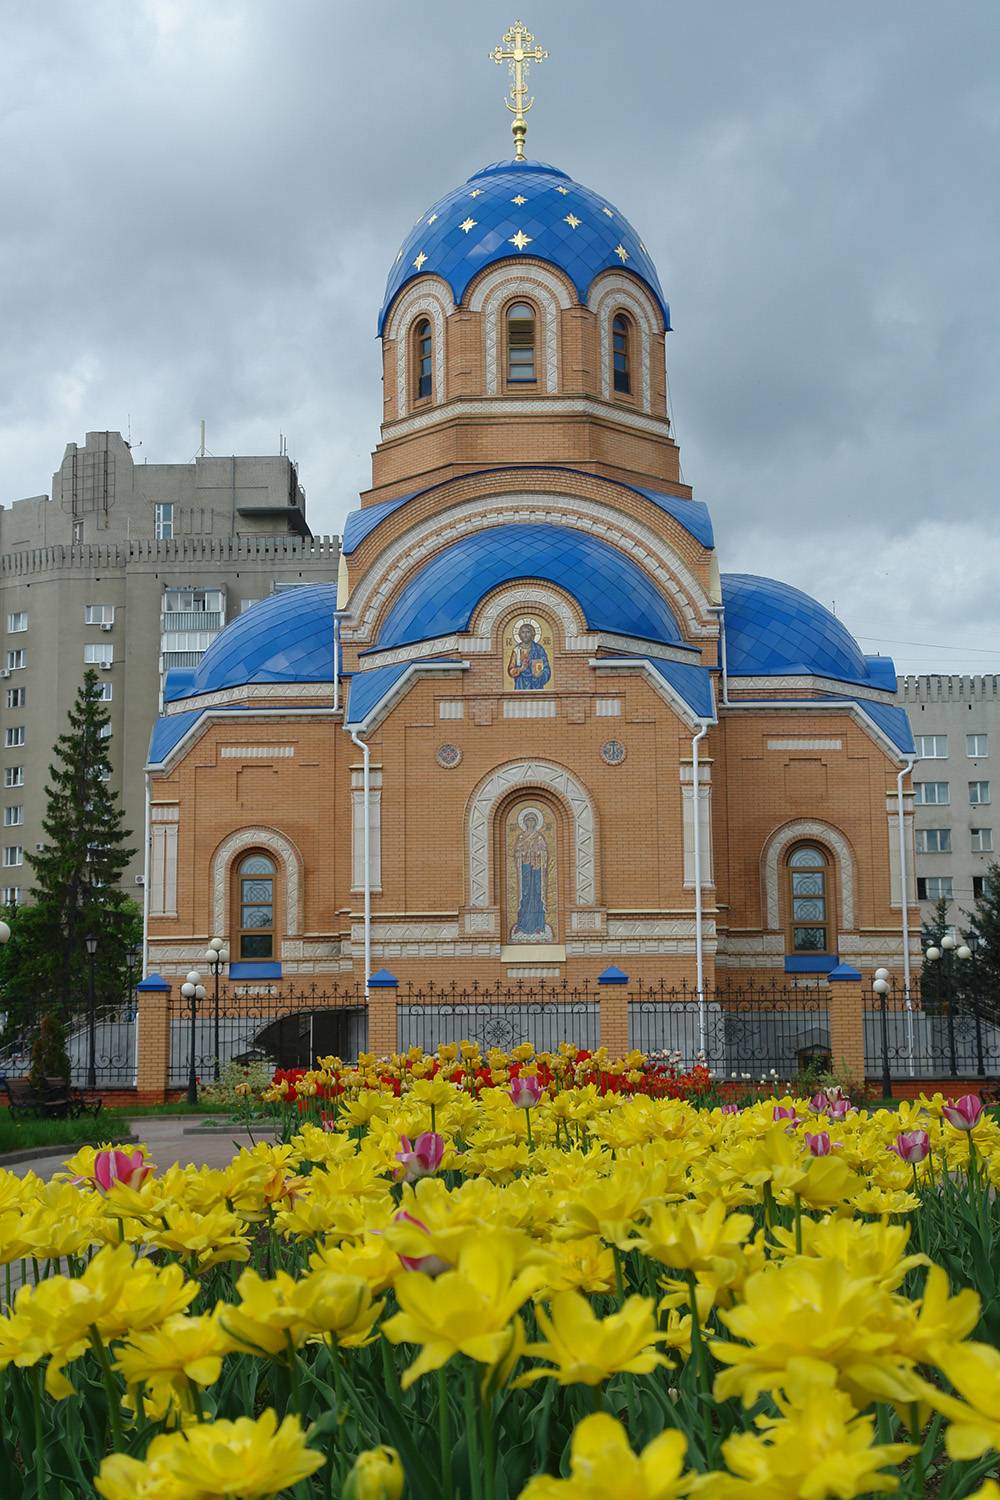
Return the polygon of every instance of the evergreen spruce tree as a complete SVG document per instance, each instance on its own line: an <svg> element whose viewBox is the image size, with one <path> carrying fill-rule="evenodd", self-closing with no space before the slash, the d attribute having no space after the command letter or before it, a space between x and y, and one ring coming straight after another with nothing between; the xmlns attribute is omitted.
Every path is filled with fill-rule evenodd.
<svg viewBox="0 0 1000 1500"><path fill-rule="evenodd" d="M1000 864L992 862L987 869L983 883L983 894L976 900L974 910L964 914L969 920L969 925L979 936L975 960L976 987L978 991L981 1007L995 1016L1000 1010ZM973 965L967 961L964 967L971 971Z"/></svg>
<svg viewBox="0 0 1000 1500"><path fill-rule="evenodd" d="M125 985L125 950L136 938L136 905L118 884L135 850L126 846L130 833L123 828L117 795L109 786L108 740L101 735L110 718L98 693L98 673L88 668L69 714L69 731L57 739L46 792L45 849L27 857L36 881L30 891L33 905L18 909L3 961L4 999L12 1021L27 1022L26 1011L52 1011L65 1021L86 1012L89 1002L89 959L84 940L91 931L99 939L94 959L95 991L99 1008L120 1003Z"/></svg>

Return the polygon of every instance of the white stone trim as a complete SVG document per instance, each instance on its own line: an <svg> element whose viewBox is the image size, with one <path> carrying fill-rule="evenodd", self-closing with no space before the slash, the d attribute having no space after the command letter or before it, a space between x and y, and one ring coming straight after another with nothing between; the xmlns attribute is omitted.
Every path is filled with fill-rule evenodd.
<svg viewBox="0 0 1000 1500"><path fill-rule="evenodd" d="M370 650L364 654L362 671L406 661L421 661L428 657L438 657L448 652L461 652L467 656L492 653L495 648L491 637L453 634L382 651ZM690 648L672 647L635 638L616 635L610 632L595 632L591 634L567 637L564 644L567 651L593 653L602 648L645 656L655 653L659 657L683 663L698 665L700 661ZM525 589L524 604L532 608L538 596L537 590ZM599 658L602 665L608 660L618 667L623 658ZM656 673L656 681L665 687L664 680ZM435 662L439 667L450 663ZM669 697L664 690L661 694L670 701Z"/></svg>
<svg viewBox="0 0 1000 1500"><path fill-rule="evenodd" d="M568 310L572 304L570 293L562 279L551 270L541 265L530 262L524 263L516 262L497 267L481 278L472 291L468 302L469 310L477 313L482 311L487 298L495 289L518 284L518 278L531 278L531 283L544 287L555 299L562 310Z"/></svg>
<svg viewBox="0 0 1000 1500"><path fill-rule="evenodd" d="M524 609L529 606L550 611L559 619L565 642L578 637L586 630L586 622L582 612L575 602L540 584L514 587L503 586L474 612L470 625L477 636L488 643L487 649L492 649L492 640L499 618L508 611Z"/></svg>
<svg viewBox="0 0 1000 1500"><path fill-rule="evenodd" d="M761 692L784 691L802 689L832 691L846 698L868 699L892 704L898 702L895 691L868 687L832 678L808 675L794 676L741 676L728 673L728 683L731 690ZM737 700L726 706L739 708L743 705ZM849 704L841 703L841 708L848 708ZM801 700L805 704L811 700Z"/></svg>
<svg viewBox="0 0 1000 1500"><path fill-rule="evenodd" d="M597 420L606 420L663 438L669 436L670 424L667 417L637 412L619 403L606 403L587 397L566 398L532 395L523 397L453 398L447 412L437 406L403 420L384 422L381 427L382 441L393 441L453 415L509 415L524 416L526 412L543 417L570 415L582 415Z"/></svg>
<svg viewBox="0 0 1000 1500"><path fill-rule="evenodd" d="M515 788L532 786L543 787L556 793L572 813L575 857L575 891L571 905L582 906L592 905L596 902L595 832L595 815L588 793L581 783L565 768L542 761L522 761L504 766L491 775L475 792L470 804L468 816L470 907L489 907L492 903L490 897L494 809L501 798Z"/></svg>
<svg viewBox="0 0 1000 1500"><path fill-rule="evenodd" d="M297 699L333 696L333 680L329 682L250 684L238 684L230 688L165 703L161 714L168 716L198 709L203 710L258 699ZM296 711L293 703L288 705L290 713ZM262 704L262 711L274 712L270 709L264 709Z"/></svg>
<svg viewBox="0 0 1000 1500"><path fill-rule="evenodd" d="M540 719L557 717L556 699L539 692L503 700L502 718L509 719Z"/></svg>
<svg viewBox="0 0 1000 1500"><path fill-rule="evenodd" d="M219 748L219 758L226 758L248 759L253 758L292 758L295 753L295 747L290 744L275 746L261 746L245 744L247 745L225 746Z"/></svg>
<svg viewBox="0 0 1000 1500"><path fill-rule="evenodd" d="M290 839L273 829L257 826L236 829L216 850L212 860L210 877L213 890L214 932L224 933L230 930L227 920L227 891L230 870L235 859L243 852L254 847L266 848L283 864L285 872L285 933L291 937L301 932L300 896L304 865L300 852ZM235 932L237 926L234 913L232 928Z"/></svg>
<svg viewBox="0 0 1000 1500"><path fill-rule="evenodd" d="M843 747L842 739L768 739L767 744L768 751L801 751L806 750L829 751L840 751Z"/></svg>
<svg viewBox="0 0 1000 1500"><path fill-rule="evenodd" d="M634 326L639 336L640 349L639 372L641 376L641 404L644 412L652 412L650 352L651 340L655 332L655 322L648 305L639 295L635 284L623 277L612 275L598 278L591 287L588 306L598 320L601 345L601 371L602 397L609 402L612 398L611 371L611 322L614 312L619 308L631 315Z"/></svg>
<svg viewBox="0 0 1000 1500"><path fill-rule="evenodd" d="M541 305L542 312L542 340L536 339L536 353L541 354L540 346L544 340L545 393L552 394L558 390L558 313L552 284L557 282L556 277L536 278L532 267L532 274L509 279L494 287L482 305L486 369L486 394L495 397L500 389L500 374L498 352L503 346L503 337L500 325L500 309L509 300L531 299Z"/></svg>
<svg viewBox="0 0 1000 1500"><path fill-rule="evenodd" d="M703 761L699 763L698 796L699 837L702 860L702 888L714 888L714 854L712 834L712 799L711 764ZM694 835L694 786L693 763L689 761L679 766L679 777L681 786L683 843L683 884L685 889L695 890Z"/></svg>
<svg viewBox="0 0 1000 1500"><path fill-rule="evenodd" d="M370 888L373 894L381 892L381 773L372 773L370 780L369 803L370 818L369 829L369 866ZM364 892L365 886L364 851L365 802L363 788L353 785L351 793L352 815L351 825L352 843L352 893ZM361 778L358 772L352 775L352 783Z"/></svg>
<svg viewBox="0 0 1000 1500"><path fill-rule="evenodd" d="M767 928L772 931L780 930L779 911L779 869L783 853L789 844L801 840L814 840L826 844L835 851L839 865L840 895L839 929L849 930L855 927L854 862L850 847L842 834L828 824L813 820L802 820L784 825L771 836L763 851L762 870L766 902Z"/></svg>
<svg viewBox="0 0 1000 1500"><path fill-rule="evenodd" d="M178 827L175 821L161 817L162 821L154 818L150 831L150 876L149 913L151 917L164 917L177 918L177 873Z"/></svg>
<svg viewBox="0 0 1000 1500"><path fill-rule="evenodd" d="M372 637L376 620L406 576L423 561L461 537L486 526L528 522L560 525L593 533L625 553L648 573L678 610L689 636L717 638L719 626L706 591L661 535L630 517L625 524L621 513L613 505L561 496L522 493L471 500L424 519L395 539L360 579L350 599L351 622L342 622L342 643L362 645Z"/></svg>
<svg viewBox="0 0 1000 1500"><path fill-rule="evenodd" d="M413 407L414 403L408 400L407 382L411 364L408 342L411 327L419 315L428 314L433 326L434 348L434 390L431 398L436 407L445 400L445 319L453 309L443 293L436 288L421 282L408 293L404 293L393 310L388 337L394 341L396 356L396 385L397 415L401 416Z"/></svg>

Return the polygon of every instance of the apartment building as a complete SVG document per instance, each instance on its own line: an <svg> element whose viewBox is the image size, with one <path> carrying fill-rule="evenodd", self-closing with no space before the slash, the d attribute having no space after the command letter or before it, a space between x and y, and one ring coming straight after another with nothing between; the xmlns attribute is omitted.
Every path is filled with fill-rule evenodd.
<svg viewBox="0 0 1000 1500"><path fill-rule="evenodd" d="M184 464L138 464L119 432L88 432L84 446L69 443L49 494L20 500L0 509L0 757L3 778L0 892L4 903L23 900L33 880L27 858L41 842L48 765L86 667L97 669L110 716L112 774L137 853L124 878L129 885L142 885L143 770L151 729L160 709L162 676L171 667L194 667L222 627L251 604L281 589L337 579L339 539L313 536L306 521L305 498L294 464L285 456L200 457Z"/></svg>
<svg viewBox="0 0 1000 1500"><path fill-rule="evenodd" d="M989 866L1000 854L1000 824L995 831L993 799L1000 801L1000 676L923 675L898 677L900 701L910 717L918 759L913 769L915 858L918 897L924 922L933 917L935 904L941 897L949 901L948 918L958 930L969 926L968 912L983 891Z"/></svg>

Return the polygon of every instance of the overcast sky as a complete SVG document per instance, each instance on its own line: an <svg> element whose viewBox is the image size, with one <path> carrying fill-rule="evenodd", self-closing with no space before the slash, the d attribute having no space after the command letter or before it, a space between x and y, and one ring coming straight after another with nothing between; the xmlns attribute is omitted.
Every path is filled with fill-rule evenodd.
<svg viewBox="0 0 1000 1500"><path fill-rule="evenodd" d="M868 650L892 654L900 671L1000 671L1000 528L997 523L1000 372L1000 9L993 0L623 0L365 0L50 0L28 5L0 5L0 454L0 503L48 491L66 443L103 428L130 430L138 461L179 462L195 456L203 417L214 454L276 452L283 433L304 485L312 530L337 533L368 482L382 404L375 318L398 245L418 215L483 164L511 155L505 73L486 58L518 14L551 56L533 71L528 152L610 198L631 221L653 257L673 313L668 352L673 413L685 479L713 513L722 570L774 575L832 604Z"/></svg>

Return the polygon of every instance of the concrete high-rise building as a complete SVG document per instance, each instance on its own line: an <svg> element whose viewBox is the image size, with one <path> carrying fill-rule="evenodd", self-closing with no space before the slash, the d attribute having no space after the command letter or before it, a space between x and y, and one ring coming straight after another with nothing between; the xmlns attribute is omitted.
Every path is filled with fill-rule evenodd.
<svg viewBox="0 0 1000 1500"><path fill-rule="evenodd" d="M991 776L991 765L1000 755L1000 675L969 676L932 674L897 678L900 699L909 714L918 760L913 769L915 857L918 896L923 922L933 920L936 902L943 897L949 902L948 921L959 930L971 925L967 914L984 889L988 869L1000 849L994 838L993 790L1000 797L1000 772Z"/></svg>
<svg viewBox="0 0 1000 1500"><path fill-rule="evenodd" d="M0 757L3 772L0 886L4 902L22 900L33 882L27 858L45 840L41 825L52 750L88 665L98 670L111 718L113 776L137 853L123 880L130 886L143 883L144 765L152 726L160 709L162 675L174 667L193 667L223 626L254 602L278 590L337 578L338 538L311 536L295 465L285 456L200 457L183 464L138 464L119 432L88 432L84 447L69 443L49 495L26 498L0 510Z"/></svg>

